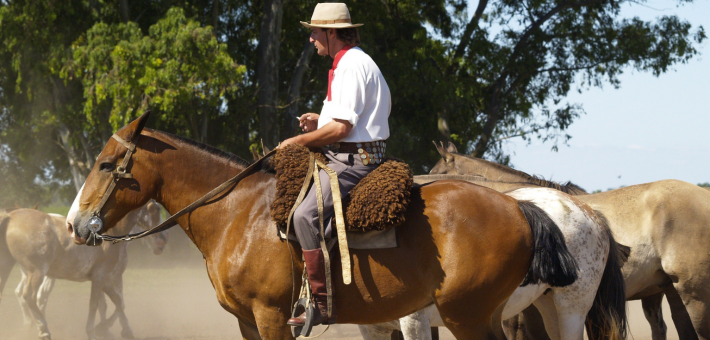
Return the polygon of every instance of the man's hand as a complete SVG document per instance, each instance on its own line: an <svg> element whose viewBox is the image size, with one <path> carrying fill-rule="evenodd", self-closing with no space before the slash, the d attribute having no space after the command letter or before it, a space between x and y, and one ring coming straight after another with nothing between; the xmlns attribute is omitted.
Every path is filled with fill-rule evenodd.
<svg viewBox="0 0 710 340"><path fill-rule="evenodd" d="M303 131L306 132L311 132L316 130L318 125L319 114L313 113L306 113L299 117L299 124Z"/></svg>
<svg viewBox="0 0 710 340"><path fill-rule="evenodd" d="M299 144L296 139L296 137L291 137L293 138L289 138L281 142L277 147L278 148L283 148L291 144Z"/></svg>

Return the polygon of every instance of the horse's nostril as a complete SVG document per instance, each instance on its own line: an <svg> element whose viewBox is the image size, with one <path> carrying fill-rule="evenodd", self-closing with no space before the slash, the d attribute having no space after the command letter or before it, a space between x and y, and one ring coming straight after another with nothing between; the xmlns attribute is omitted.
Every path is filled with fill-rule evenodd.
<svg viewBox="0 0 710 340"><path fill-rule="evenodd" d="M73 234L73 227L71 223L69 222L67 222L67 229L70 234Z"/></svg>

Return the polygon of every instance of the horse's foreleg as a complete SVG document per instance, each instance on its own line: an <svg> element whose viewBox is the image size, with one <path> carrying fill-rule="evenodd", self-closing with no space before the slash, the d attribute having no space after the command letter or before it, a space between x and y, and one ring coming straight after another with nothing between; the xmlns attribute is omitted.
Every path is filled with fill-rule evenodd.
<svg viewBox="0 0 710 340"><path fill-rule="evenodd" d="M117 308L108 319L106 318L107 308L107 303L104 294L101 294L98 303L98 311L100 320L98 324L95 328L95 334L99 337L104 337L108 332L108 331L118 317L117 312L118 312Z"/></svg>
<svg viewBox="0 0 710 340"><path fill-rule="evenodd" d="M254 310L255 319L260 337L264 340L290 340L294 339L291 333L291 327L286 324L289 317L290 316L282 313L272 306L266 306Z"/></svg>
<svg viewBox="0 0 710 340"><path fill-rule="evenodd" d="M103 294L101 284L96 281L92 279L91 290L89 305L89 311L86 326L86 333L89 339L95 339L95 321L96 315L98 308L99 301L102 297L101 295Z"/></svg>
<svg viewBox="0 0 710 340"><path fill-rule="evenodd" d="M242 335L243 340L262 340L261 336L259 334L258 328L255 326L245 322L238 318L238 321L240 332Z"/></svg>
<svg viewBox="0 0 710 340"><path fill-rule="evenodd" d="M663 289L669 303L672 319L678 333L680 339L689 340L697 340L698 338L692 322L683 302L678 293L672 285L670 285Z"/></svg>
<svg viewBox="0 0 710 340"><path fill-rule="evenodd" d="M664 294L660 293L642 299L642 306L644 314L651 327L652 335L652 340L666 340L667 327L663 319L662 310L662 302Z"/></svg>
<svg viewBox="0 0 710 340"><path fill-rule="evenodd" d="M27 271L27 282L22 291L22 296L33 316L39 331L39 338L43 340L49 340L51 338L45 318L38 306L37 301L37 296L41 285L44 280L44 274L38 269L32 269Z"/></svg>
<svg viewBox="0 0 710 340"><path fill-rule="evenodd" d="M114 304L116 308L114 314L118 314L118 318L122 328L121 334L123 338L131 339L135 338L128 322L127 316L125 314L125 303L123 298L122 289L122 278L119 278L114 281L114 284L109 286L105 291Z"/></svg>

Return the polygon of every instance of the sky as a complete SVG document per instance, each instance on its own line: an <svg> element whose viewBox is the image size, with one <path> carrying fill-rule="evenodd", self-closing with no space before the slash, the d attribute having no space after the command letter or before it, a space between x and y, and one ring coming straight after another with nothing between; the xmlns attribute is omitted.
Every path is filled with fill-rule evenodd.
<svg viewBox="0 0 710 340"><path fill-rule="evenodd" d="M503 148L511 157L511 162L516 169L557 181L571 181L589 191L602 190L666 179L677 179L696 184L710 181L710 45L707 40L697 48L701 53L686 64L680 64L656 78L650 73L628 69L620 76L621 86L618 90L607 83L602 89L592 88L580 94L573 90L567 99L570 103L581 103L587 113L576 120L567 131L572 137L567 146L560 143L559 152L551 151L552 143L533 141L530 145L518 138L508 141ZM637 16L645 20L675 14L691 23L694 33L699 25L710 31L710 1L703 0L677 7L675 1L650 0L642 5L636 4L625 6L621 15L628 17Z"/></svg>

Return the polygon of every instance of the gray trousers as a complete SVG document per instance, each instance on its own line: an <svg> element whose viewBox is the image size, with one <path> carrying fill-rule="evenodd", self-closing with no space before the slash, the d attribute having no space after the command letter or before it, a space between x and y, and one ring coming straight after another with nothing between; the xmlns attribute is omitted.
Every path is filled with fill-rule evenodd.
<svg viewBox="0 0 710 340"><path fill-rule="evenodd" d="M293 220L294 230L303 250L310 250L320 248L320 228L319 224L316 186L312 185L304 199L294 213ZM327 166L335 171L338 175L339 185L343 201L349 196L349 192L359 181L377 167L373 165L364 165L357 154L347 153L337 153L327 150L325 154L329 161ZM324 237L326 241L335 236L336 229L331 224L334 214L332 194L328 174L322 169L319 174L324 204Z"/></svg>

